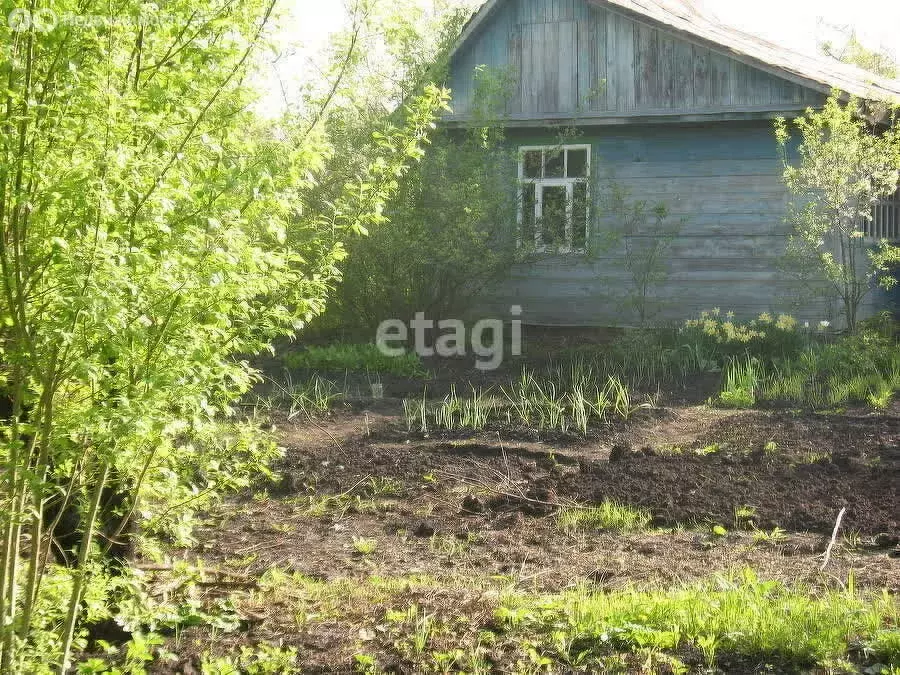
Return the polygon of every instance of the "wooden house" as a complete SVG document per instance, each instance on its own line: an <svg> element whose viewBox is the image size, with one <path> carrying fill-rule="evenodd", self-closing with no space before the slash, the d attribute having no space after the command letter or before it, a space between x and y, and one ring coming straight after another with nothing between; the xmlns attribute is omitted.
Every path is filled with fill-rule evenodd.
<svg viewBox="0 0 900 675"><path fill-rule="evenodd" d="M507 73L512 83L502 116L510 145L518 150L518 167L510 170L510 184L519 187L519 237L536 251L482 299L482 312L503 315L511 305L522 305L526 322L549 325L632 325L639 322L633 301L635 275L623 262L625 247L601 245L608 227L617 226L610 212L593 218L591 205L612 185L631 200L666 206L668 223L664 280L657 279L650 291L655 321L676 321L715 307L749 318L764 312L790 311L807 320L837 319L837 310L826 302L810 300L779 265L790 229L785 220L789 198L782 181L783 165L773 131L773 118L799 116L806 108L821 106L834 88L870 101L900 101L900 82L880 79L855 67L797 54L722 24L689 0L487 0L465 28L451 56L452 111L443 121L448 125L469 125L476 119L477 75L487 70ZM900 238L900 198L879 205L870 238ZM659 235L653 212L631 224L631 245L640 248Z"/></svg>

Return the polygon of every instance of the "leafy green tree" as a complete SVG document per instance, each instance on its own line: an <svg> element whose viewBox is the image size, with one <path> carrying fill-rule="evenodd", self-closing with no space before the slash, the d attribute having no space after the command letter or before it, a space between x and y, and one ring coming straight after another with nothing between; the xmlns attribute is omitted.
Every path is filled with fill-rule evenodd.
<svg viewBox="0 0 900 675"><path fill-rule="evenodd" d="M818 46L821 53L844 63L855 65L879 76L887 78L898 78L898 69L896 61L887 51L869 49L859 41L855 31L850 31L845 42L841 47L829 41L823 42Z"/></svg>
<svg viewBox="0 0 900 675"><path fill-rule="evenodd" d="M506 147L501 121L511 82L508 73L481 68L476 74L476 123L466 130L435 129L427 154L400 182L397 194L385 204L386 224L373 228L367 237L356 237L347 243L350 255L342 267L342 278L328 312L317 325L323 332L342 332L350 338L372 339L379 322L389 318L411 319L417 311L436 319L458 317L470 307L475 296L506 271L514 258L515 190L508 178L515 172L515 154ZM402 77L378 79L384 84L379 99L402 99L424 82L443 81L447 75L447 54L469 14L446 2L443 10L428 16L405 10L386 19L391 29L375 30L385 44L376 52L387 55L361 69L366 77L373 69L402 73ZM383 102L367 104L354 107L342 106L332 120L334 132L349 146L357 145L353 140L369 134L383 111ZM352 169L355 159L335 156L329 167L339 175ZM425 49L413 50L413 45L425 45ZM356 81L361 75L353 74L349 81Z"/></svg>
<svg viewBox="0 0 900 675"><path fill-rule="evenodd" d="M332 315L326 317L330 323L372 337L380 321L392 318L407 320L422 311L431 319L458 318L470 308L473 300L492 282L502 276L514 259L515 194L509 183L510 153L502 148L487 148L471 135L461 139L450 133L443 133L435 138L427 156L402 183L397 195L386 207L387 224L372 231L369 236L347 243L350 253L335 298Z"/></svg>
<svg viewBox="0 0 900 675"><path fill-rule="evenodd" d="M233 404L258 378L246 359L320 313L346 253L342 240L383 220L383 207L410 164L420 157L436 111L446 104L447 92L427 86L407 98L401 114L362 144L365 161L344 177L326 204L314 197L330 179L324 170L335 149L325 128L333 97L315 97L303 114L276 126L260 121L252 111L255 93L247 83L273 23L275 0L232 2L166 2L164 14L141 2L120 2L111 18L109 4L60 0L51 5L59 22L6 22L0 29L4 94L0 125L0 391L7 410L0 426L0 673L67 671L73 649L82 643L83 598L97 553L121 534L121 521L140 516L148 530L187 535L189 510L224 488L245 485L274 454L274 447L248 426L222 425L236 416ZM60 514L70 507L79 514L77 558L62 614L48 619L38 610ZM113 515L104 511L104 497L110 487L126 496ZM30 16L47 18L44 5L29 3ZM90 24L65 19L99 14ZM14 3L1 2L2 16L9 16Z"/></svg>
<svg viewBox="0 0 900 675"><path fill-rule="evenodd" d="M808 277L815 277L825 282L828 295L841 303L849 331L856 331L860 304L870 292L875 278L886 273L894 246L884 242L877 254L871 243L865 238L863 224L872 220L874 203L896 193L900 176L900 131L894 113L886 126L875 126L865 119L855 98L843 104L839 92L834 92L821 111L809 111L790 125L782 118L776 122L776 136L783 152L785 166L784 181L794 198L790 208L789 221L793 228L787 249L788 268ZM797 131L799 143L799 163L790 162L791 126Z"/></svg>
<svg viewBox="0 0 900 675"><path fill-rule="evenodd" d="M673 220L668 206L664 203L651 204L645 200L633 199L628 189L611 178L601 183L602 190L595 207L600 218L608 227L601 228L600 247L608 256L614 252L620 254L615 267L625 272L628 278L628 292L624 299L636 316L642 329L646 327L663 308L657 294L663 288L671 273L670 254L674 243L681 231L684 222Z"/></svg>

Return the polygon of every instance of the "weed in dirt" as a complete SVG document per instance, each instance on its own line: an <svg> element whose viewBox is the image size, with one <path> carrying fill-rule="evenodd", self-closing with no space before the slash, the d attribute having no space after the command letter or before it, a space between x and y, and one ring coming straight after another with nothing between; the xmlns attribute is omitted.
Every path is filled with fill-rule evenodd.
<svg viewBox="0 0 900 675"><path fill-rule="evenodd" d="M360 489L363 494L369 497L398 497L403 495L404 491L403 485L398 480L387 477L371 477L363 483Z"/></svg>
<svg viewBox="0 0 900 675"><path fill-rule="evenodd" d="M557 515L557 525L559 529L568 534L589 530L605 530L623 533L628 532L643 531L649 527L652 517L648 510L636 508L610 501L605 501L598 506L584 508L570 507L561 509Z"/></svg>
<svg viewBox="0 0 900 675"><path fill-rule="evenodd" d="M237 673L243 673L247 675L282 675L286 673L299 672L298 651L294 648L283 648L275 645L261 644L254 648L245 646L241 647L239 654L230 656L213 657L208 654L203 657L201 669L204 675L233 675Z"/></svg>
<svg viewBox="0 0 900 675"><path fill-rule="evenodd" d="M757 509L755 507L747 505L737 506L734 509L734 525L735 529L753 529L753 519L755 518Z"/></svg>
<svg viewBox="0 0 900 675"><path fill-rule="evenodd" d="M373 554L377 549L377 542L375 539L360 537L353 537L352 546L355 552L360 555L365 556Z"/></svg>
<svg viewBox="0 0 900 675"><path fill-rule="evenodd" d="M360 495L346 494L328 495L320 497L310 497L306 498L307 507L304 513L311 517L331 517L339 520L344 518L351 513L367 513L374 514L385 510L386 504L373 499L364 498Z"/></svg>
<svg viewBox="0 0 900 675"><path fill-rule="evenodd" d="M451 560L457 560L466 554L474 543L478 542L480 538L476 532L469 532L463 537L451 535L433 534L429 541L430 550Z"/></svg>
<svg viewBox="0 0 900 675"><path fill-rule="evenodd" d="M366 654L359 653L354 655L354 672L363 675L374 675L379 672L378 661L374 656Z"/></svg>
<svg viewBox="0 0 900 675"><path fill-rule="evenodd" d="M770 531L760 530L754 530L753 535L753 541L756 543L762 543L776 546L784 543L787 539L787 532L781 528L777 526Z"/></svg>
<svg viewBox="0 0 900 675"><path fill-rule="evenodd" d="M859 551L863 546L863 538L861 533L857 530L849 530L842 538L842 544L845 549L851 551Z"/></svg>
<svg viewBox="0 0 900 675"><path fill-rule="evenodd" d="M310 417L315 414L326 412L337 402L342 399L343 395L335 383L316 374L310 379L295 383L288 374L286 383L281 383L273 380L269 381L273 389L270 394L263 396L257 396L255 401L251 402L254 417L259 417L270 413L276 409L287 410L289 419L294 419L300 417Z"/></svg>
<svg viewBox="0 0 900 675"><path fill-rule="evenodd" d="M697 456L704 457L708 456L713 455L720 452L722 448L721 444L715 443L695 450L694 452Z"/></svg>

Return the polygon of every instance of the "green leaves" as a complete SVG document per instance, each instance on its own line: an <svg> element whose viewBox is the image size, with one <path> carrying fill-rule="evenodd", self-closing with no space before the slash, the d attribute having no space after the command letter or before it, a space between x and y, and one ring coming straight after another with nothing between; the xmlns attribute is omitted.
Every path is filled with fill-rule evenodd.
<svg viewBox="0 0 900 675"><path fill-rule="evenodd" d="M858 308L871 289L871 280L888 276L890 255L886 258L873 253L863 228L873 220L873 206L880 200L894 194L900 184L900 127L897 123L897 110L892 112L884 128L876 128L865 118L859 102L853 97L843 104L841 92L835 91L821 111L808 110L804 116L794 120L793 125L799 136L796 158L791 157L791 136L787 121L776 121L775 133L785 161L784 180L793 197L788 219L794 230L788 246L785 269L802 278L820 293L840 302L850 329L856 330Z"/></svg>
<svg viewBox="0 0 900 675"><path fill-rule="evenodd" d="M177 0L166 3L166 19L143 26L126 20L29 33L27 41L0 25L8 103L0 114L0 394L14 400L19 420L0 419L0 537L17 545L0 553L0 671L14 658L14 630L27 642L31 598L40 598L40 576L10 562L21 557L21 543L30 535L47 542L53 523L40 518L46 495L68 494L82 514L102 487L95 478L108 472L139 506L147 533L190 539L193 510L207 506L224 490L246 487L278 453L271 441L252 426L235 423L234 402L256 382L247 358L322 312L346 252L344 239L385 222L384 205L411 164L420 158L436 112L447 105L448 92L435 86L422 87L391 120L382 108L376 122L382 138L354 139L353 150L364 159L335 181L327 169L329 160L351 147L341 143L338 116L327 100L320 111L275 122L261 120L251 111L255 93L248 84L271 5L268 0L199 3ZM71 640L69 626L58 634L44 659L63 659ZM54 3L57 14L83 15L86 8L72 0ZM115 10L121 18L141 15L143 3L127 1ZM81 592L76 582L69 597L76 618ZM33 586L17 594L31 577Z"/></svg>

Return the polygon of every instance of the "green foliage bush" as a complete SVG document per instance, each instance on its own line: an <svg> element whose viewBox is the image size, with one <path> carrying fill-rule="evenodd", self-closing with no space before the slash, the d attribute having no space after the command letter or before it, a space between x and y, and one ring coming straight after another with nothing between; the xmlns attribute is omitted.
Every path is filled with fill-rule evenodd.
<svg viewBox="0 0 900 675"><path fill-rule="evenodd" d="M761 385L760 396L765 400L782 401L815 408L832 408L850 403L868 404L876 408L886 408L896 391L900 391L900 350L896 341L882 337L874 333L864 332L846 337L832 344L814 344L792 359L780 359L773 362Z"/></svg>
<svg viewBox="0 0 900 675"><path fill-rule="evenodd" d="M486 147L470 138L461 140L446 134L435 141L418 169L405 180L398 195L385 209L390 225L373 229L368 237L355 239L348 244L350 256L343 269L343 277L325 322L353 335L372 337L379 323L387 319L410 320L418 311L435 320L462 317L474 298L508 269L515 252L513 228L516 210L514 196L508 183L510 174L510 154L496 147Z"/></svg>
<svg viewBox="0 0 900 675"><path fill-rule="evenodd" d="M375 344L336 344L323 347L310 347L301 351L292 352L285 355L282 359L288 368L330 372L355 372L389 374L410 377L423 377L427 374L418 356L411 351L401 356L386 356Z"/></svg>
<svg viewBox="0 0 900 675"><path fill-rule="evenodd" d="M516 194L510 178L515 175L516 154L505 145L501 127L486 120L483 125L468 131L440 130L434 135L427 156L402 180L397 194L386 206L384 212L391 223L370 229L369 236L348 241L349 258L343 266L343 276L327 313L315 327L327 333L340 333L346 337L372 339L380 322L389 319L411 320L418 311L435 320L461 318L481 291L506 273L515 258ZM477 96L484 106L501 105L507 80L504 74L481 69L477 77Z"/></svg>
<svg viewBox="0 0 900 675"><path fill-rule="evenodd" d="M792 358L815 339L815 333L808 328L801 329L796 319L786 314L772 315L764 312L758 318L747 321L738 321L732 313L714 309L708 312L702 312L699 318L687 320L677 334L677 342L702 355L704 360L715 363L723 367L736 358L747 356L757 358L767 362L779 358Z"/></svg>
<svg viewBox="0 0 900 675"><path fill-rule="evenodd" d="M27 649L49 586L43 586L57 520L47 514L63 503L79 515L83 541L54 640L46 642L42 662L64 673L83 619L100 528L115 532L120 518L132 514L142 521L145 534L187 538L194 512L223 490L242 487L274 457L276 447L249 425L235 425L235 404L259 379L247 359L320 314L347 252L342 241L384 223L384 207L411 164L420 158L438 112L446 107L449 92L423 81L405 93L393 117L382 111L376 128L353 149L340 146L341 137L328 135L329 122L362 98L341 78L361 67L359 46L336 58L324 81L307 88L302 112L274 122L255 113L254 68L272 25L274 1L251 0L223 5L208 13L187 2L165 3L166 20L66 26L15 32L8 22L0 23L5 104L0 121L0 397L11 409L0 425L0 673L31 672ZM326 171L328 160L354 151L362 159L337 179ZM129 1L116 6L120 16L142 17L150 5ZM53 4L57 14L83 15L84 4L65 0ZM104 510L106 487L123 496L117 513ZM368 40L384 33L360 15L358 32Z"/></svg>
<svg viewBox="0 0 900 675"><path fill-rule="evenodd" d="M886 408L896 391L900 390L900 357L895 322L886 314L863 323L858 333L839 337L817 330L801 329L792 317L783 314L775 318L767 314L747 323L739 323L715 310L696 320L689 320L676 338L691 351L700 354L711 363L724 363L723 386L716 402L724 407L751 408L759 401L779 402L819 409L833 408L851 403L867 404L878 409Z"/></svg>

